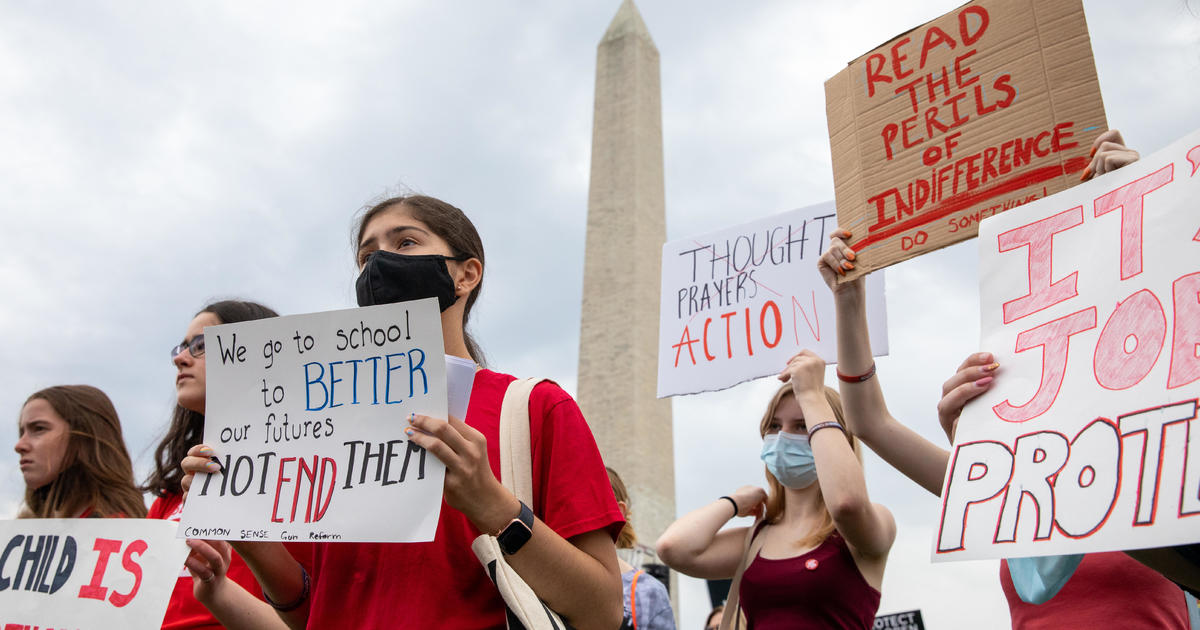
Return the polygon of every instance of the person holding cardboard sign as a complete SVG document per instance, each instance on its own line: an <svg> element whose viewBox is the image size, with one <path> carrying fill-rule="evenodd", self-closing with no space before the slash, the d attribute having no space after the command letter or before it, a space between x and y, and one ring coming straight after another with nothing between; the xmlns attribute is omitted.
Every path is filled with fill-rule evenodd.
<svg viewBox="0 0 1200 630"><path fill-rule="evenodd" d="M622 613L621 581L613 542L624 524L593 437L575 402L557 385L544 381L533 388L529 398L533 502L527 506L499 482L499 419L503 397L514 377L480 368L476 373L465 420L407 417L409 439L445 463L444 502L434 540L426 544L312 543L305 557L293 558L281 543L233 543L257 576L267 598L291 628L372 627L411 628L502 627L507 616L502 598L471 550L472 541L482 533L497 533L508 563L543 602L581 630L610 630L620 625ZM356 285L360 306L435 297L440 302L445 354L481 363L482 353L464 327L481 288L484 268L483 242L463 211L433 197L415 195L385 200L366 211L360 220L355 241L360 276ZM188 473L216 470L198 445L182 463Z"/></svg>
<svg viewBox="0 0 1200 630"><path fill-rule="evenodd" d="M687 514L668 527L657 543L658 555L669 566L695 578L734 579L721 628L734 628L741 610L751 628L872 628L879 603L884 567L897 530L890 511L869 499L855 437L845 428L838 393L823 384L825 362L807 349L791 359L778 378L785 382L769 402L759 428L764 441L762 454L770 493L749 485ZM720 530L732 517L757 515L761 518L755 526Z"/></svg>
<svg viewBox="0 0 1200 630"><path fill-rule="evenodd" d="M1183 594L1177 586L1122 552L1092 553L1081 557L1059 556L1037 564L1001 561L1000 578L1009 606L1014 629L1119 626L1123 628L1190 628ZM856 255L844 240L851 234L840 229L831 236L832 244L819 261L820 271L836 297L839 373L869 374L868 378L848 380L843 390L847 422L857 435L887 462L936 496L941 494L950 454L895 419L888 410L870 352L863 277L838 284L837 277L855 268ZM951 441L963 406L994 385L1000 367L989 352L970 355L944 385L937 411L942 427ZM1128 156L1117 132L1111 130L1097 139L1092 166L1113 167Z"/></svg>
<svg viewBox="0 0 1200 630"><path fill-rule="evenodd" d="M18 439L14 447L19 456L20 469L26 483L24 502L18 515L23 518L142 517L146 511L142 496L133 480L132 464L123 439L119 418L111 401L100 389L86 385L68 385L45 388L31 395L23 406L18 423Z"/></svg>
<svg viewBox="0 0 1200 630"><path fill-rule="evenodd" d="M279 314L268 307L249 301L226 300L210 303L200 310L188 325L181 342L171 348L171 360L176 369L176 405L169 428L155 450L155 469L142 487L156 497L147 515L151 518L179 521L183 505L182 470L178 465L192 445L202 440L206 397L204 328L208 326L274 317ZM258 590L253 574L239 556L230 553L225 542L188 541L193 550L187 561L188 571L179 576L165 614L162 627L171 630L234 627L241 613L235 610L214 616L207 607L212 605L211 597L215 589L242 591L245 598L256 600L246 589ZM212 606L212 610L222 612L221 606Z"/></svg>

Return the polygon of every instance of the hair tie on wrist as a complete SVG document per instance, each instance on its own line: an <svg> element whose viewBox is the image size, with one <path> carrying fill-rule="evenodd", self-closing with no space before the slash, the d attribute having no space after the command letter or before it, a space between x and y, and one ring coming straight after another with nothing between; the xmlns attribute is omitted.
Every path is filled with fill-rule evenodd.
<svg viewBox="0 0 1200 630"><path fill-rule="evenodd" d="M733 516L736 517L741 512L735 500L729 496L721 496L718 500L724 499L729 501L734 508L734 512Z"/></svg>
<svg viewBox="0 0 1200 630"><path fill-rule="evenodd" d="M820 430L828 428L835 428L839 430L844 434L846 434L846 429L839 423L835 421L825 421L808 428L807 433L810 438L814 434Z"/></svg>
<svg viewBox="0 0 1200 630"><path fill-rule="evenodd" d="M263 592L263 597L266 602L279 612L288 612L299 608L308 598L310 594L310 579L307 570L301 564L303 583L303 588L301 593L295 601L291 603L282 605L272 601L264 588Z"/></svg>
<svg viewBox="0 0 1200 630"><path fill-rule="evenodd" d="M839 370L835 370L839 380L849 383L856 383L868 380L876 374L876 366L874 362L872 362L871 366L866 372L861 375L846 375Z"/></svg>

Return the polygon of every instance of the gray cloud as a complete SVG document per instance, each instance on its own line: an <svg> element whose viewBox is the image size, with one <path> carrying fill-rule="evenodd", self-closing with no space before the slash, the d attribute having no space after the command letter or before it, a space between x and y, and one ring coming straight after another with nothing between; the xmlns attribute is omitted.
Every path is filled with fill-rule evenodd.
<svg viewBox="0 0 1200 630"><path fill-rule="evenodd" d="M470 213L488 245L488 275L475 326L495 367L522 375L543 374L574 388L596 45L618 2L586 3L264 3L219 2L193 6L11 3L0 9L0 290L1 407L14 419L27 394L63 381L95 383L115 399L140 470L172 407L172 370L166 356L196 310L212 297L256 298L287 314L352 306L351 215L361 204L404 185L447 199ZM850 60L892 36L960 4L947 0L916 6L873 0L831 3L643 2L639 6L661 52L669 239L832 198L822 83ZM1183 4L1085 3L1109 121L1147 153L1200 126L1200 24ZM978 340L974 248L969 243L887 270L892 355L879 365L894 413L937 442L944 440L931 413L941 383ZM1007 628L992 563L931 567L926 559L932 499L871 457L867 459L871 490L892 505L902 532L885 580L883 610L921 608L944 625L983 608L992 618L979 627ZM675 403L679 510L688 510L740 484L762 482L753 425L772 383L763 381ZM0 458L0 511L13 512L22 490L11 449ZM684 600L683 627L699 627L704 605L691 595Z"/></svg>

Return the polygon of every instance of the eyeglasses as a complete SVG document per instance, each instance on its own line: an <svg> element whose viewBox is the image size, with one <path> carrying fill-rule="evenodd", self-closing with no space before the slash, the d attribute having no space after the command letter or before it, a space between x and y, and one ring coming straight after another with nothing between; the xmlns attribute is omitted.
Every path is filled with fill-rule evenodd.
<svg viewBox="0 0 1200 630"><path fill-rule="evenodd" d="M190 340L186 340L171 348L171 356L172 360L187 349L192 358L200 358L204 356L205 350L205 340L203 334L198 334Z"/></svg>

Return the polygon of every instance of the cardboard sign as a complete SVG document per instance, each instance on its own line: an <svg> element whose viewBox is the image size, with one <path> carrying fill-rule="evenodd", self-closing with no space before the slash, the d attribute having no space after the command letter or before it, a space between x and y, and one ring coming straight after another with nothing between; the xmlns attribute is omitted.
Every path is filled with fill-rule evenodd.
<svg viewBox="0 0 1200 630"><path fill-rule="evenodd" d="M447 417L446 363L437 300L428 299L398 304L251 321L205 328L207 396L204 441L215 449L223 472L196 476L182 516L180 536L234 540L416 542L433 540L441 503L445 466L409 441L404 433L410 413Z"/></svg>
<svg viewBox="0 0 1200 630"><path fill-rule="evenodd" d="M751 379L780 373L789 359L802 349L809 348L831 363L836 361L836 338L833 296L817 271L817 263L836 224L832 203L827 202L710 233L667 243L663 249L659 344L658 397L723 389ZM881 274L867 279L869 327L875 355L887 353L886 311Z"/></svg>
<svg viewBox="0 0 1200 630"><path fill-rule="evenodd" d="M886 615L877 616L874 621L873 630L925 630L925 628L920 610L900 612Z"/></svg>
<svg viewBox="0 0 1200 630"><path fill-rule="evenodd" d="M1000 366L994 387L967 406L959 422L944 491L940 527L933 544L936 560L1034 556L1163 546L1200 542L1200 421L1196 421L1200 379L1200 219L1195 207L1200 196L1200 130L1149 157L1060 194L984 222L980 230L982 348L994 352Z"/></svg>
<svg viewBox="0 0 1200 630"><path fill-rule="evenodd" d="M977 0L897 37L860 58L825 83L826 99L839 225L853 232L852 248L873 251L847 279L974 236L982 219L1076 185L1088 161L1091 142L1107 128L1081 0Z"/></svg>
<svg viewBox="0 0 1200 630"><path fill-rule="evenodd" d="M23 519L0 521L0 628L28 628L81 630L119 628L154 630L160 627L178 575L189 550L184 541L176 538L177 523L151 519Z"/></svg>

